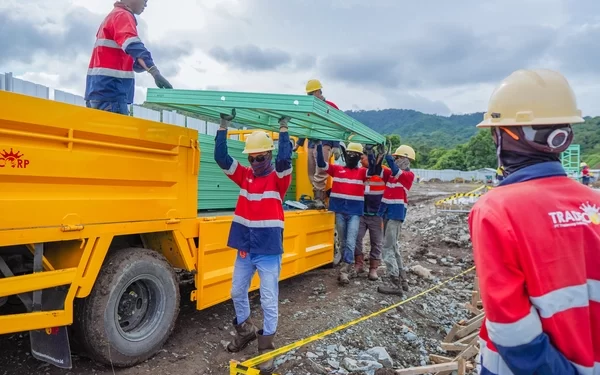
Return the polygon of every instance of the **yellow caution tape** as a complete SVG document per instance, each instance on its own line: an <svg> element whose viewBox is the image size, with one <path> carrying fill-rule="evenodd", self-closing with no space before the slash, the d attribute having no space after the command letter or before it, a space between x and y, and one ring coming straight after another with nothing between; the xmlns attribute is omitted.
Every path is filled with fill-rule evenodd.
<svg viewBox="0 0 600 375"><path fill-rule="evenodd" d="M248 360L242 363L235 361L230 361L230 375L244 374L253 375L259 375L260 371L253 368L259 364L264 362L277 356L298 348L355 325L369 319L380 315L423 296L464 275L474 270L476 267L472 267L448 279L433 287L411 297L366 316L361 317L357 319L333 328L295 342Z"/></svg>
<svg viewBox="0 0 600 375"><path fill-rule="evenodd" d="M442 205L447 202L454 200L458 198L469 198L480 197L485 193L477 193L478 191L483 190L491 190L492 188L491 186L483 185L482 186L469 192L465 193L456 193L449 197L441 199L435 203L435 206L439 206Z"/></svg>

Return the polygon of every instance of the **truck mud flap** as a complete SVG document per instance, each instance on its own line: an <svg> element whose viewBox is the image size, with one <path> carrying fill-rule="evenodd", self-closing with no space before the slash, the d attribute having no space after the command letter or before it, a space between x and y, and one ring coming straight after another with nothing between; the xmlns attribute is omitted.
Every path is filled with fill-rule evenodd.
<svg viewBox="0 0 600 375"><path fill-rule="evenodd" d="M43 361L63 369L72 369L72 363L69 338L67 328L67 326L60 327L50 328L43 330L30 331L30 336L31 352L33 357L41 361Z"/></svg>
<svg viewBox="0 0 600 375"><path fill-rule="evenodd" d="M68 332L66 326L54 327L43 330L36 330L30 331L30 343L32 356L37 359L64 369L72 369L72 362ZM63 288L53 288L46 290L42 295L42 290L33 292L32 311L46 311L60 309L64 309L64 299L67 291ZM35 244L33 271L35 273L43 271L43 258L44 248L43 244Z"/></svg>

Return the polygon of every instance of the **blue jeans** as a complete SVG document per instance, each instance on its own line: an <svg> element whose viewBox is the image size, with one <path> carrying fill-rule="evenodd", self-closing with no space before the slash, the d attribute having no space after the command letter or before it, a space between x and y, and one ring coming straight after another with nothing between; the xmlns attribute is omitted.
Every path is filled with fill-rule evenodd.
<svg viewBox="0 0 600 375"><path fill-rule="evenodd" d="M354 264L354 255L360 223L360 216L356 215L351 215L336 213L336 228L338 232L342 254L342 261L349 264Z"/></svg>
<svg viewBox="0 0 600 375"><path fill-rule="evenodd" d="M91 100L87 100L86 103L86 107L90 108L97 109L120 114L129 115L129 109L126 101L107 101Z"/></svg>
<svg viewBox="0 0 600 375"><path fill-rule="evenodd" d="M242 252L238 251L234 267L231 295L235 310L238 325L242 323L250 317L250 307L248 293L253 276L257 270L260 278L260 299L264 317L263 330L265 336L271 335L276 332L278 320L278 296L279 292L278 285L282 261L282 255L265 255L244 253L245 257L242 257Z"/></svg>

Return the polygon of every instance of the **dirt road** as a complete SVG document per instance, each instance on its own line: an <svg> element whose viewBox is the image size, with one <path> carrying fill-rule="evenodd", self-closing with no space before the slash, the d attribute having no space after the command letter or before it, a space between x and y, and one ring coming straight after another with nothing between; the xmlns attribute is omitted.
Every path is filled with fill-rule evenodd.
<svg viewBox="0 0 600 375"><path fill-rule="evenodd" d="M386 351L395 367L426 365L430 353L445 354L439 347L439 341L456 321L469 317L462 305L470 296L473 275L469 274L435 292L389 312L277 358L278 374L373 374L378 365L373 360L376 352ZM198 374L228 374L228 363L231 358L245 360L256 355L256 344L251 345L238 355L231 355L224 350L223 344L231 339L233 331L231 321L234 315L231 303L225 303L203 311L196 311L192 303L182 298L183 302L177 325L171 337L160 353L146 362L132 368L120 369L99 365L87 359L74 347L74 368L69 371L60 370L33 359L29 353L29 338L27 334L8 335L0 337L0 374L109 374L138 375L151 373L187 375ZM280 288L280 320L276 345L286 344L379 310L402 299L377 294L376 290L381 281L373 282L363 278L353 279L348 287L337 286L337 269L319 269L283 282ZM471 250L465 215L436 212L433 201L456 192L467 192L478 186L463 184L418 184L411 190L409 214L403 230L402 244L408 267L420 265L432 271L432 280L410 273L411 295L431 287L436 283L472 266ZM256 292L251 294L252 313L255 322L262 323L259 296ZM182 296L188 296L192 286L182 286Z"/></svg>

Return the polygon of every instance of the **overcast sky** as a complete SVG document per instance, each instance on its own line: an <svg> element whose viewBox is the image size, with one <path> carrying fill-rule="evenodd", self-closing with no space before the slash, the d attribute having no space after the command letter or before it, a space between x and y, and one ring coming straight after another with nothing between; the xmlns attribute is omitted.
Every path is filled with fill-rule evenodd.
<svg viewBox="0 0 600 375"><path fill-rule="evenodd" d="M600 115L600 0L370 0L237 0L148 0L148 7L139 19L139 31L159 68L176 88L288 93L302 93L307 79L318 78L323 82L325 96L343 109L406 108L443 115L484 111L491 91L502 78L519 68L538 67L557 69L567 76L575 90L579 105L586 115ZM1 0L0 5L0 72L13 72L17 77L83 95L87 67L97 29L104 16L112 9L114 0ZM145 100L145 88L155 86L148 74L138 74L137 78L136 103Z"/></svg>

